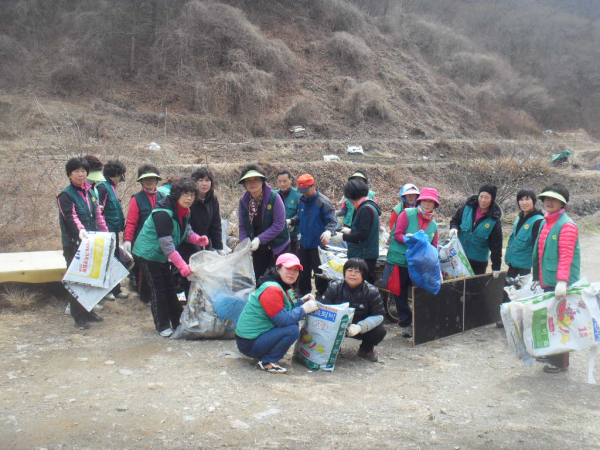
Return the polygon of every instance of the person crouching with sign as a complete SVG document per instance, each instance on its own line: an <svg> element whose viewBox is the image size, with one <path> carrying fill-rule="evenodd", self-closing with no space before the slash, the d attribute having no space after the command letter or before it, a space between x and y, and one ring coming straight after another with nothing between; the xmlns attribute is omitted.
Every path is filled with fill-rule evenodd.
<svg viewBox="0 0 600 450"><path fill-rule="evenodd" d="M290 253L284 253L277 258L274 268L270 268L258 281L256 290L251 294L238 320L236 328L236 341L239 351L247 357L259 359L258 364L259 368L270 373L286 373L287 369L277 364L299 337L299 329L298 322L308 314L318 310L318 305L312 294L304 296L301 300L294 302L293 287L297 280L300 272L303 268L297 256Z"/></svg>
<svg viewBox="0 0 600 450"><path fill-rule="evenodd" d="M177 250L183 241L200 246L208 245L209 241L206 236L200 236L193 232L189 223L190 219L190 208L198 196L198 188L195 182L189 178L183 178L173 183L170 195L157 203L156 207L146 221L134 244L133 254L138 257L144 283L148 283L149 300L156 329L159 334L164 337L169 337L179 324L182 310L172 278L169 262L178 268L182 276L187 277L192 274L192 269L183 259Z"/></svg>
<svg viewBox="0 0 600 450"><path fill-rule="evenodd" d="M385 337L386 331L382 324L385 312L382 300L377 288L365 280L369 271L367 264L364 260L356 258L348 259L343 267L344 280L338 280L330 283L324 295L323 303L337 305L344 303L349 303L351 308L355 308L353 323L348 326L346 334L351 337L362 341L358 352L358 356L372 362L378 362L378 357L375 348Z"/></svg>

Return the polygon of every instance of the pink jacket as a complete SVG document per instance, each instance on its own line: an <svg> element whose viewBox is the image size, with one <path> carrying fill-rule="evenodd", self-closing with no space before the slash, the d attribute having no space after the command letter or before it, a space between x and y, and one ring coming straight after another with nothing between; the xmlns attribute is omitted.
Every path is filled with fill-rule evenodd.
<svg viewBox="0 0 600 450"><path fill-rule="evenodd" d="M568 283L570 276L570 270L578 237L578 230L574 223L566 223L561 229L559 236L558 247L559 259L557 269L557 281L564 281ZM566 211L562 209L552 214L545 214L546 221L539 233L538 250L539 274L540 286L547 287L543 282L542 271L542 260L546 238L558 219Z"/></svg>

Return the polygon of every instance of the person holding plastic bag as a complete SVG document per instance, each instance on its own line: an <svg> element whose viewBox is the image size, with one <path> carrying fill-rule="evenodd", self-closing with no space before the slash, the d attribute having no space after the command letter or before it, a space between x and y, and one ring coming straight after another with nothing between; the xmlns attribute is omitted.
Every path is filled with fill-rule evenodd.
<svg viewBox="0 0 600 450"><path fill-rule="evenodd" d="M343 266L344 280L337 280L330 283L324 295L323 303L335 305L346 303L355 310L352 324L347 327L346 335L362 342L356 355L372 362L378 362L378 357L375 347L382 342L386 334L383 322L385 311L381 297L377 288L365 280L369 269L365 261L361 259L353 258L347 260Z"/></svg>
<svg viewBox="0 0 600 450"><path fill-rule="evenodd" d="M577 227L573 221L566 213L566 207L569 201L569 192L566 187L559 183L554 183L543 190L539 197L543 202L545 213L538 237L533 248L533 280L538 281L545 292L554 292L557 299L567 298L567 287L577 282L580 277L580 250ZM559 373L567 370L569 365L569 353L564 353L543 358L549 363L542 369L547 373Z"/></svg>
<svg viewBox="0 0 600 450"><path fill-rule="evenodd" d="M349 228L352 226L355 208L351 200L347 198L344 193L344 197L341 200L340 205L340 209L336 211L336 217L342 217L342 226ZM364 169L358 169L348 179L348 181L357 180L363 181L368 187L369 183L367 173ZM368 189L368 193L367 196L369 200L373 200L377 204L376 193Z"/></svg>
<svg viewBox="0 0 600 450"><path fill-rule="evenodd" d="M311 293L295 303L293 293L293 286L303 268L297 256L286 252L278 257L274 268L270 268L258 281L256 290L251 294L238 320L236 330L236 343L240 352L248 357L258 359L258 365L260 369L272 373L279 374L286 373L287 369L278 364L288 350L299 337L299 321L309 314L319 309L318 305Z"/></svg>
<svg viewBox="0 0 600 450"><path fill-rule="evenodd" d="M70 184L57 196L57 200L64 258L68 268L74 258L82 240L87 238L87 231L108 231L98 200L90 185L86 182L90 169L88 161L83 158L72 158L67 161L65 168ZM89 322L103 322L102 318L93 312L88 312L77 300L73 299L70 302L70 313L74 320L76 328L85 329L90 329Z"/></svg>
<svg viewBox="0 0 600 450"><path fill-rule="evenodd" d="M485 184L479 190L479 194L470 196L464 205L457 210L450 223L450 237L458 236L475 275L485 274L491 254L492 268L494 280L499 277L502 263L502 231L500 219L502 215L502 210L495 202L497 191L496 186Z"/></svg>
<svg viewBox="0 0 600 450"><path fill-rule="evenodd" d="M408 290L412 284L408 268L408 263L406 255L407 247L404 237L409 237L420 230L424 230L432 246L437 248L438 234L437 224L434 219L435 209L440 206L437 190L432 188L423 188L416 202L417 207L403 210L400 214L392 230L386 265L383 277L387 284L394 281L399 288L393 292L395 298L401 332L402 337L412 337L412 314L408 302Z"/></svg>
<svg viewBox="0 0 600 450"><path fill-rule="evenodd" d="M364 260L368 267L367 281L374 282L374 273L379 253L379 220L381 211L378 205L372 200L368 198L369 187L360 179L352 179L344 185L344 195L353 206L354 212L352 223L350 228L343 227L340 234L339 232L331 238L331 243L336 244L341 244L346 241L348 250L347 254L348 258L358 258Z"/></svg>
<svg viewBox="0 0 600 450"><path fill-rule="evenodd" d="M242 241L247 238L251 238L251 247L255 276L257 281L273 263L277 256L288 250L290 241L289 231L286 225L286 213L285 206L280 196L274 192L266 181L266 177L262 168L255 164L249 164L242 169L239 183L245 187L246 191L241 197L238 204L239 240Z"/></svg>
<svg viewBox="0 0 600 450"><path fill-rule="evenodd" d="M143 299L150 303L156 330L162 337L169 337L179 324L182 310L173 282L170 263L179 269L182 276L187 277L192 274L192 270L177 250L183 241L200 246L208 245L209 239L205 236L200 236L192 231L190 224L190 208L199 193L196 183L189 178L183 178L178 181L173 182L170 194L159 202L146 221L134 244L133 252L139 259L142 276L149 287L149 299Z"/></svg>
<svg viewBox="0 0 600 450"><path fill-rule="evenodd" d="M399 192L400 201L393 209L390 218L389 222L389 226L390 230L394 227L398 217L403 210L409 208L415 207L416 200L419 196L420 192L418 188L413 184L408 183L404 184Z"/></svg>

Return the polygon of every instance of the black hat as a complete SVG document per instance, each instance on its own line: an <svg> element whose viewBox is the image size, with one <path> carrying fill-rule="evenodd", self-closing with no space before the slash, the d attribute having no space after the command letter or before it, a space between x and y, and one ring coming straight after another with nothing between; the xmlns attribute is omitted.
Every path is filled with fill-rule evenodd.
<svg viewBox="0 0 600 450"><path fill-rule="evenodd" d="M494 202L496 198L497 192L497 187L493 185L489 184L484 184L486 185L481 186L479 190L479 193L484 192L486 192L490 194L492 198L492 202Z"/></svg>

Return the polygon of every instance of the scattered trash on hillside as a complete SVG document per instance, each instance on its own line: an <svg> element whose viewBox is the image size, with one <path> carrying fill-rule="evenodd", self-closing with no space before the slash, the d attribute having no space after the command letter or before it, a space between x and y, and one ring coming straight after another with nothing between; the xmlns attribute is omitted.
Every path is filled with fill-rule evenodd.
<svg viewBox="0 0 600 450"><path fill-rule="evenodd" d="M161 146L155 142L154 141L150 143L148 147L148 150L153 151L159 151L161 150Z"/></svg>
<svg viewBox="0 0 600 450"><path fill-rule="evenodd" d="M290 133L291 133L294 138L302 138L307 136L307 134L306 130L303 126L297 125L296 125L289 128Z"/></svg>
<svg viewBox="0 0 600 450"><path fill-rule="evenodd" d="M336 155L323 155L324 162L325 161L329 161L327 162L336 161L340 161L340 158Z"/></svg>
<svg viewBox="0 0 600 450"><path fill-rule="evenodd" d="M364 155L364 151L361 145L354 146L348 145L347 148L347 153L350 154L354 154L359 153Z"/></svg>
<svg viewBox="0 0 600 450"><path fill-rule="evenodd" d="M556 154L554 154L551 158L551 163L556 166L557 165L563 165L567 163L569 159L573 154L574 153L570 150L564 150L563 152Z"/></svg>

